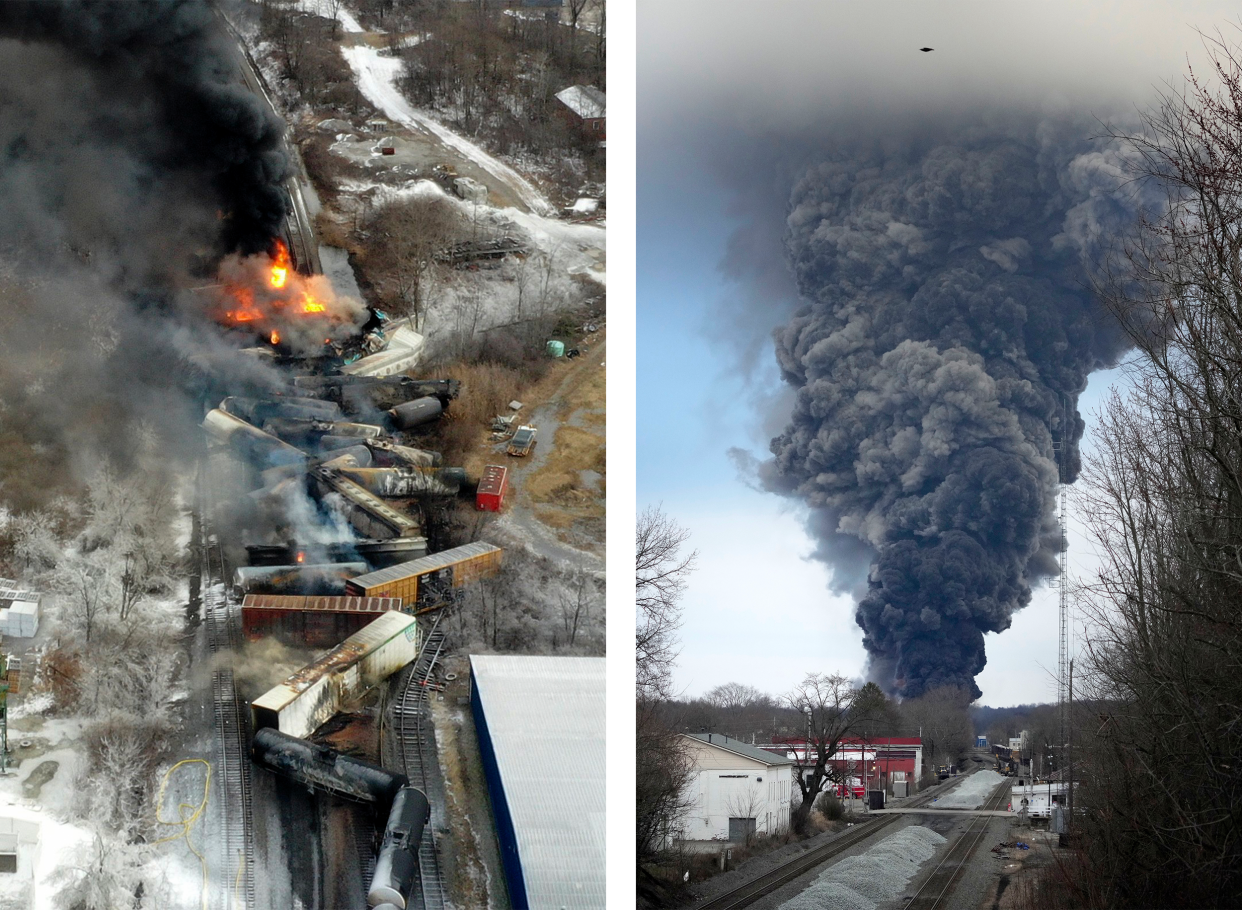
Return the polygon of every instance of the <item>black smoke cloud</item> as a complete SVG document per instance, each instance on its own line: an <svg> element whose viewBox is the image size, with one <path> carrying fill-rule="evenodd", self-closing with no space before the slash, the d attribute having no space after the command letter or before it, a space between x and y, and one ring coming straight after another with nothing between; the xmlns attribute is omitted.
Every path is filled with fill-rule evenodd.
<svg viewBox="0 0 1242 910"><path fill-rule="evenodd" d="M289 166L282 148L282 124L239 84L227 40L205 2L46 2L0 4L0 242L0 482L4 498L17 507L34 506L60 476L87 476L104 457L120 465L154 429L171 454L198 438L196 403L183 387L191 355L231 356L208 318L203 296L188 289L208 281L221 255L266 249L285 214L281 183Z"/></svg>
<svg viewBox="0 0 1242 910"><path fill-rule="evenodd" d="M290 166L282 146L283 126L239 80L229 37L205 0L141 0L127 3L110 0L12 0L0 5L0 34L29 43L47 42L56 46L90 68L96 81L116 94L104 100L104 115L110 107L140 108L148 114L147 128L130 135L134 156L156 169L190 171L205 179L216 196L225 221L220 238L226 251L257 252L267 248L287 210L280 186ZM49 74L42 69L26 75L36 85ZM46 100L54 105L58 99L49 94Z"/></svg>
<svg viewBox="0 0 1242 910"><path fill-rule="evenodd" d="M1079 473L1078 442L1085 426L1075 407L1090 372L1115 362L1124 345L1087 290L1089 270L1108 236L1132 220L1134 201L1117 192L1122 162L1117 148L1087 139L1101 128L1091 121L1012 118L1006 123L976 124L951 136L928 136L833 149L806 171L791 192L785 249L804 304L774 335L781 374L797 393L788 427L770 443L774 458L760 469L767 488L803 499L811 508L821 556L847 571L868 556L872 571L856 607L874 679L906 697L948 683L979 691L973 679L985 667L984 632L1002 632L1030 598L1032 585L1055 572L1060 538L1055 516L1058 475L1053 438L1066 440L1066 481Z"/></svg>

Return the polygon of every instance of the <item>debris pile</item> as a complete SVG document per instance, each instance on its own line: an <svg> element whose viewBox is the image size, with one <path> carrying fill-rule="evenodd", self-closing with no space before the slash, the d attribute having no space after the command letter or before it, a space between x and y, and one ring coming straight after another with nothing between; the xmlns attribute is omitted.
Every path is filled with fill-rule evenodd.
<svg viewBox="0 0 1242 910"><path fill-rule="evenodd" d="M211 442L230 450L244 466L243 486L255 508L276 514L266 539L244 541L248 546L273 551L262 555L266 565L277 550L288 559L276 564L306 575L310 564L362 558L373 568L424 555L427 551L420 505L426 497L454 497L468 480L463 469L443 466L440 454L417 445L419 430L439 420L460 392L460 382L450 379L414 379L399 374L416 363L422 349L423 337L375 312L375 324L361 344L371 354L341 356L328 349L299 354L286 350L248 388L237 390L232 376L219 376L206 364L203 428ZM312 558L288 536L291 529L301 538L318 543ZM224 390L238 393L217 397Z"/></svg>

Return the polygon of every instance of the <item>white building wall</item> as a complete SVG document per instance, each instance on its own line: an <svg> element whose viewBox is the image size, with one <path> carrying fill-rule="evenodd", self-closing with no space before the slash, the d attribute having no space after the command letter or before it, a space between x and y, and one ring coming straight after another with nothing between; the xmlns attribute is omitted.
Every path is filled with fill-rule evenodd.
<svg viewBox="0 0 1242 910"><path fill-rule="evenodd" d="M788 765L760 768L742 759L752 767L701 769L688 790L693 799L682 829L684 838L691 840L727 840L729 836L729 818L734 817L756 818L756 834L774 834L788 827L792 780L792 768Z"/></svg>

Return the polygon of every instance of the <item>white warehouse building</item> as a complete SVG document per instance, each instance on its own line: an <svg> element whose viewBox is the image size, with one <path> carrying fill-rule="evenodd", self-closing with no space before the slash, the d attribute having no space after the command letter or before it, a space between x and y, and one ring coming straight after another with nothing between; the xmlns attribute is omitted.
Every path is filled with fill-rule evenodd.
<svg viewBox="0 0 1242 910"><path fill-rule="evenodd" d="M692 759L692 776L686 796L689 807L680 821L678 835L681 839L694 841L713 840L745 841L749 835L779 833L788 827L791 801L792 761L788 758L720 734L682 734L684 747Z"/></svg>

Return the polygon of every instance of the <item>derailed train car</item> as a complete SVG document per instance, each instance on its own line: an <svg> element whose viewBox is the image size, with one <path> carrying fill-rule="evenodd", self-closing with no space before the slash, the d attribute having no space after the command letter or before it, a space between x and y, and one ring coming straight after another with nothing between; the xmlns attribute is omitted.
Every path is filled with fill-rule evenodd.
<svg viewBox="0 0 1242 910"><path fill-rule="evenodd" d="M391 906L403 910L409 906L410 891L418 871L418 852L423 833L430 817L430 806L425 793L411 786L401 788L394 801L388 819L367 897L368 903L372 908Z"/></svg>
<svg viewBox="0 0 1242 910"><path fill-rule="evenodd" d="M289 464L303 465L309 460L306 453L263 431L242 419L221 409L210 410L201 425L213 441L230 447L262 468Z"/></svg>
<svg viewBox="0 0 1242 910"><path fill-rule="evenodd" d="M388 811L408 781L404 775L392 772L378 765L340 753L328 747L289 735L270 727L257 730L252 740L251 757L260 766L315 791L326 792L352 801L373 804L381 814Z"/></svg>
<svg viewBox="0 0 1242 910"><path fill-rule="evenodd" d="M354 561L340 563L275 565L238 567L234 572L234 587L242 594L270 594L293 595L320 594L325 595L344 595L347 581L368 571L366 562Z"/></svg>

